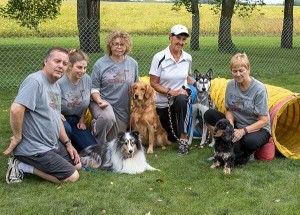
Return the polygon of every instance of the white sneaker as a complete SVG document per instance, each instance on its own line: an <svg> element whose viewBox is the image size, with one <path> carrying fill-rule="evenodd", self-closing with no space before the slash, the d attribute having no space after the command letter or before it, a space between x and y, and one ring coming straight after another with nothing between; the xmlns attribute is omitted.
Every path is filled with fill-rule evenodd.
<svg viewBox="0 0 300 215"><path fill-rule="evenodd" d="M18 165L21 162L16 159L17 158L12 157L8 159L8 167L6 177L6 182L9 184L15 183L19 183L22 182L24 173L22 172L24 171L19 170Z"/></svg>

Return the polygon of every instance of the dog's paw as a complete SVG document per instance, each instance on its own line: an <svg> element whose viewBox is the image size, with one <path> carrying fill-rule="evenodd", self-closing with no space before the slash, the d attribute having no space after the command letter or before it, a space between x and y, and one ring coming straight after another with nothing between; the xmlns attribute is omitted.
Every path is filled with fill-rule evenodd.
<svg viewBox="0 0 300 215"><path fill-rule="evenodd" d="M231 174L231 168L225 167L224 168L223 172L226 174Z"/></svg>
<svg viewBox="0 0 300 215"><path fill-rule="evenodd" d="M166 146L162 146L162 150L165 150L167 147Z"/></svg>
<svg viewBox="0 0 300 215"><path fill-rule="evenodd" d="M212 168L213 169L218 167L219 165L217 163L213 163L210 168Z"/></svg>
<svg viewBox="0 0 300 215"><path fill-rule="evenodd" d="M153 154L153 149L149 148L147 150L147 154Z"/></svg>

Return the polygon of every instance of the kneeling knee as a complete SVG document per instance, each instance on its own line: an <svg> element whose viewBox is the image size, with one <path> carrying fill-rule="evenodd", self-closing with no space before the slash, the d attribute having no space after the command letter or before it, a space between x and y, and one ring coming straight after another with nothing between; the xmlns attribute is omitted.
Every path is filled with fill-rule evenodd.
<svg viewBox="0 0 300 215"><path fill-rule="evenodd" d="M76 169L75 171L71 176L64 180L64 182L76 182L79 178L79 173Z"/></svg>

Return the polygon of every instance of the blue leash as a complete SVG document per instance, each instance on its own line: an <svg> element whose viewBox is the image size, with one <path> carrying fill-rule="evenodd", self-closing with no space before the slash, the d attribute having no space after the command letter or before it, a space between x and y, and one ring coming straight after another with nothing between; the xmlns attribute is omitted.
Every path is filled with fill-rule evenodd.
<svg viewBox="0 0 300 215"><path fill-rule="evenodd" d="M91 168L84 166L81 167L86 171L96 174L100 174L102 172L99 170L91 169Z"/></svg>

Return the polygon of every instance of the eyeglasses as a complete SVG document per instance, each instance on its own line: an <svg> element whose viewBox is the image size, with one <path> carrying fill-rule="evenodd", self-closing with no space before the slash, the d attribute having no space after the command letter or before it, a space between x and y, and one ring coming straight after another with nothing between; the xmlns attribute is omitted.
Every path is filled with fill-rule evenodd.
<svg viewBox="0 0 300 215"><path fill-rule="evenodd" d="M112 45L115 47L119 47L124 48L126 46L124 44L120 43L113 43Z"/></svg>

